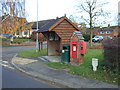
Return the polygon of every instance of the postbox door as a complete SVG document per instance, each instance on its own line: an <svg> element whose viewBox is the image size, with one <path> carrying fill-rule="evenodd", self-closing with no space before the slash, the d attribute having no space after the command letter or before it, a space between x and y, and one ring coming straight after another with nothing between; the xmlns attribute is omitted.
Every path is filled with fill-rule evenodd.
<svg viewBox="0 0 120 90"><path fill-rule="evenodd" d="M72 42L72 58L77 58L77 51L78 47L77 46L77 42Z"/></svg>
<svg viewBox="0 0 120 90"><path fill-rule="evenodd" d="M81 54L86 54L86 42L82 41L84 42L80 42L81 46L81 49L80 50Z"/></svg>

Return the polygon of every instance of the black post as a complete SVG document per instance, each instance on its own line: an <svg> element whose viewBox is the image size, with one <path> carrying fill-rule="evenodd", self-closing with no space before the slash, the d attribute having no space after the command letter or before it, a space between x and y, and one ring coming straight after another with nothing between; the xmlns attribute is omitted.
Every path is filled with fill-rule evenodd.
<svg viewBox="0 0 120 90"><path fill-rule="evenodd" d="M39 52L40 50L40 41L39 43Z"/></svg>
<svg viewBox="0 0 120 90"><path fill-rule="evenodd" d="M41 42L41 49L43 49L43 42Z"/></svg>

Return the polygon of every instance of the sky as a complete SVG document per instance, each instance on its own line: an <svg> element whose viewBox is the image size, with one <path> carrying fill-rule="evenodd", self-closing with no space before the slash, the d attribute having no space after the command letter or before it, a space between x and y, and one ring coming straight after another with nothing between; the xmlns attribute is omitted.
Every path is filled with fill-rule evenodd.
<svg viewBox="0 0 120 90"><path fill-rule="evenodd" d="M57 17L61 17L65 15L65 13L68 18L69 18L70 15L74 15L73 16L77 15L75 11L76 11L76 10L75 6L79 3L77 1L79 0L38 0L38 20L41 21L39 20L55 19ZM109 21L111 25L115 25L116 23L115 21L117 20L118 8L118 3L120 0L101 0L102 2L107 1L110 3L108 4L105 6L104 5L104 10L107 11L111 12L111 14L109 18L107 19L108 21L108 23ZM26 15L28 22L35 21L37 21L37 0L25 0L26 14ZM83 15L85 15L84 13Z"/></svg>

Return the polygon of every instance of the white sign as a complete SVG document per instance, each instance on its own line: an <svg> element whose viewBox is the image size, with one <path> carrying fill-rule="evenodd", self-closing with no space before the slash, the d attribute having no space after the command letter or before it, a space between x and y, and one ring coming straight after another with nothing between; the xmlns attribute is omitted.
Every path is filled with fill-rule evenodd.
<svg viewBox="0 0 120 90"><path fill-rule="evenodd" d="M97 71L98 61L98 59L94 58L92 58L92 61L93 71Z"/></svg>
<svg viewBox="0 0 120 90"><path fill-rule="evenodd" d="M76 46L73 46L73 51L76 51Z"/></svg>

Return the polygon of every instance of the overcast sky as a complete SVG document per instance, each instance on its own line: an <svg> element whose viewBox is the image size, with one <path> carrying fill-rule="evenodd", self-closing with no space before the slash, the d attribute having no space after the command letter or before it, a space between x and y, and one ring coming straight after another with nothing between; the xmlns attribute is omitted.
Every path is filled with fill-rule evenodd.
<svg viewBox="0 0 120 90"><path fill-rule="evenodd" d="M68 18L69 18L70 15L73 15L74 17L74 13L76 9L75 10L75 5L77 5L77 0L38 0L38 20L54 19L57 17L61 17L64 16L65 12ZM32 21L36 21L37 19L37 0L24 0L26 1L26 5L27 19L29 22ZM120 0L101 0L104 1L109 1L110 3L104 7L104 10L110 11L112 13L111 15L111 19L110 17L109 21L113 21L117 18L116 14L117 16L118 8L118 3ZM116 23L112 22L111 22L112 25Z"/></svg>

